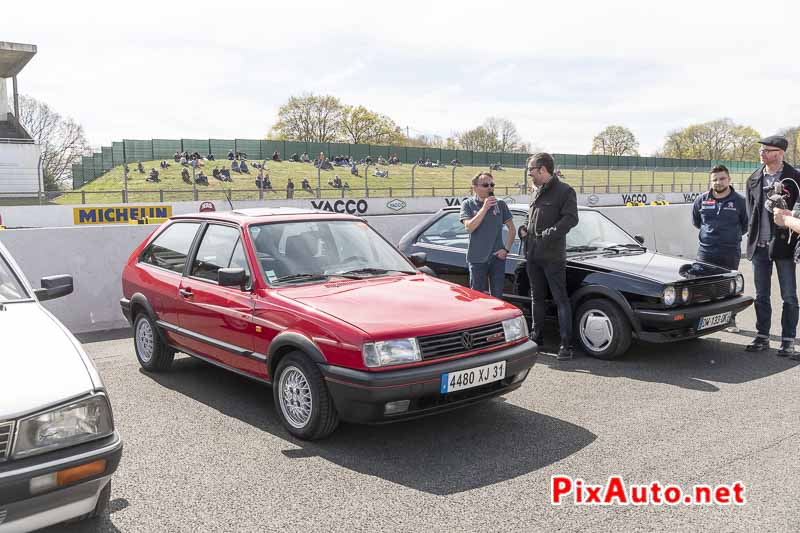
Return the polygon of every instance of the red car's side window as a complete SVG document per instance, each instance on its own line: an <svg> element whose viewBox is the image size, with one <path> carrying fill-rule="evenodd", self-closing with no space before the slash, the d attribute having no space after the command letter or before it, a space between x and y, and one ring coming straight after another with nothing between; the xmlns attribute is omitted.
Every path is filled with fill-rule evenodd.
<svg viewBox="0 0 800 533"><path fill-rule="evenodd" d="M183 272L190 249L200 224L198 223L190 222L172 224L159 235L149 244L140 257L140 262L152 265L179 273Z"/></svg>

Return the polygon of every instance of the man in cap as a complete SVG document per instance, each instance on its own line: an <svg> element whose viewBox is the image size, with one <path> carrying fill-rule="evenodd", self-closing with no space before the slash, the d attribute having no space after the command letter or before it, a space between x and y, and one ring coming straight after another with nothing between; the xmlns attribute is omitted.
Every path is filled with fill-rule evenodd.
<svg viewBox="0 0 800 533"><path fill-rule="evenodd" d="M788 209L792 209L800 194L800 172L784 161L784 155L788 145L786 138L779 136L770 136L758 141L762 145L759 151L762 166L748 178L746 186L746 197L749 220L748 229L747 256L752 263L756 296L755 304L757 337L745 350L755 352L768 350L772 311L770 301L773 266L777 271L781 295L783 302L781 321L781 343L777 354L784 357L793 355L795 351L794 345L798 320L798 303L795 265L793 255L798 236L787 229L776 225L773 214L764 203L775 194L775 183L782 183L784 196Z"/></svg>

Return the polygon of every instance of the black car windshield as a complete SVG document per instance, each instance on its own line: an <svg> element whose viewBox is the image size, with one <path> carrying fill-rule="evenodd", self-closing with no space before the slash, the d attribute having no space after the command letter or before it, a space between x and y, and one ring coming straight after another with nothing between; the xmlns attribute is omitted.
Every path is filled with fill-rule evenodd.
<svg viewBox="0 0 800 533"><path fill-rule="evenodd" d="M571 229L566 237L566 246L568 251L582 251L597 250L609 247L629 248L633 250L639 250L642 246L629 235L599 212L581 210L579 214L579 224Z"/></svg>
<svg viewBox="0 0 800 533"><path fill-rule="evenodd" d="M415 273L413 266L389 244L364 222L344 220L330 220L252 225L249 230L258 261L268 283L275 284L324 281L331 276L355 277L359 278L401 273Z"/></svg>
<svg viewBox="0 0 800 533"><path fill-rule="evenodd" d="M0 303L5 303L20 300L28 299L29 295L2 254L0 252Z"/></svg>

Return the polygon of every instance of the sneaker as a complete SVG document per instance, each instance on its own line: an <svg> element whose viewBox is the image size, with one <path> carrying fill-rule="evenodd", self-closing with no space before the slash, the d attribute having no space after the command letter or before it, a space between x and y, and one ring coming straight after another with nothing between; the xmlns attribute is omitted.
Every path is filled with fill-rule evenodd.
<svg viewBox="0 0 800 533"><path fill-rule="evenodd" d="M752 342L752 343L746 346L745 351L752 352L759 352L768 350L770 348L769 343L769 339L762 337L756 337Z"/></svg>
<svg viewBox="0 0 800 533"><path fill-rule="evenodd" d="M786 357L791 356L797 354L794 345L794 341L782 341L780 347L776 352L778 356L782 357Z"/></svg>
<svg viewBox="0 0 800 533"><path fill-rule="evenodd" d="M557 356L557 361L565 361L573 359L573 354L572 349L568 346L562 344L559 349Z"/></svg>

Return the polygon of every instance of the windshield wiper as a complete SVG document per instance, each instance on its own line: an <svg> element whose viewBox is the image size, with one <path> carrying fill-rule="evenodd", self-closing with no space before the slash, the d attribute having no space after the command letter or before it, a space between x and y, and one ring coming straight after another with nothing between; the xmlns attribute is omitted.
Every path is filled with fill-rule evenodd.
<svg viewBox="0 0 800 533"><path fill-rule="evenodd" d="M643 246L636 244L630 243L625 244L612 244L614 245L604 247L603 250L615 251L618 252L630 250L640 250L644 248Z"/></svg>
<svg viewBox="0 0 800 533"><path fill-rule="evenodd" d="M574 246L566 248L567 253L568 252L577 252L592 251L597 250L597 247L584 245L579 245L581 246Z"/></svg>
<svg viewBox="0 0 800 533"><path fill-rule="evenodd" d="M317 273L303 273L299 274L295 274L279 277L273 280L275 282L284 282L295 281L304 280L302 281L310 280L314 280L318 279L320 280L327 279L328 275Z"/></svg>
<svg viewBox="0 0 800 533"><path fill-rule="evenodd" d="M342 272L338 272L331 274L333 275L345 277L356 277L361 274L376 274L374 275L386 274L392 272L397 272L405 274L413 274L416 272L412 272L400 270L389 270L381 268L365 267L367 268L356 269Z"/></svg>

